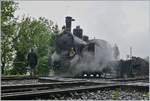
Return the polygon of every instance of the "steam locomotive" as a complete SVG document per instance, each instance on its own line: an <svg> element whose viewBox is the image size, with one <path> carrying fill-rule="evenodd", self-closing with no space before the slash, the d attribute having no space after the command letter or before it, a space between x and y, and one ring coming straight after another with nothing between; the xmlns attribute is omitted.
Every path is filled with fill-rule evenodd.
<svg viewBox="0 0 150 101"><path fill-rule="evenodd" d="M94 77L99 78L103 77L104 73L107 74L104 72L111 72L116 78L116 76L123 77L123 75L133 74L138 75L143 75L148 74L147 70L149 70L148 66L148 62L147 62L140 58L133 58L129 60L119 60L118 55L119 57L119 52L118 47L112 47L107 41L99 39L89 39L89 37L85 35L83 35L83 30L79 27L81 26L75 26L77 27L73 29L73 32L71 32L71 28L72 22L76 20L69 16L68 15L65 19L65 21L66 25L62 27L62 32L58 35L56 36L55 45L55 52L52 54L51 59L51 65L56 74L56 75L68 77ZM141 74L141 70L143 70L144 74Z"/></svg>
<svg viewBox="0 0 150 101"><path fill-rule="evenodd" d="M102 75L101 68L106 67L106 64L111 61L113 56L112 57L113 52L112 51L111 52L112 48L105 40L96 39L92 39L90 40L88 36L84 35L83 34L83 30L79 27L81 26L75 26L77 27L73 29L73 33L72 34L71 29L72 21L74 21L76 20L69 16L67 16L65 20L66 24L66 25L62 27L62 32L56 37L55 46L56 51L52 54L51 59L52 60L51 64L56 74L68 76L88 76L99 77Z"/></svg>

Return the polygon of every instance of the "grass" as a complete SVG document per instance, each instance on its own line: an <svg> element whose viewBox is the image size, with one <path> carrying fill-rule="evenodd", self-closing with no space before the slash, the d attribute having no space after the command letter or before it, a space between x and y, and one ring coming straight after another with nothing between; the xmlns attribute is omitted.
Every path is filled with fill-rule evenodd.
<svg viewBox="0 0 150 101"><path fill-rule="evenodd" d="M145 92L143 95L147 97L149 97L149 92Z"/></svg>
<svg viewBox="0 0 150 101"><path fill-rule="evenodd" d="M112 94L112 99L115 100L119 99L120 93L119 94L119 89L116 89Z"/></svg>

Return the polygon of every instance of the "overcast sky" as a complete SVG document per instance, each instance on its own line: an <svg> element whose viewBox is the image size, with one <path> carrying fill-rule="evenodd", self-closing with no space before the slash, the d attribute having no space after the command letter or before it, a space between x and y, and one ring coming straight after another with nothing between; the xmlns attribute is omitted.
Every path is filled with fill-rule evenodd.
<svg viewBox="0 0 150 101"><path fill-rule="evenodd" d="M132 46L133 48L133 54L134 56L145 57L149 55L150 49L150 31L149 27L150 11L150 1L97 1L19 1L19 8L20 8L15 14L16 16L20 16L20 17L24 14L27 16L29 16L37 18L42 16L52 20L53 21L58 24L60 29L65 24L64 19L67 15L71 16L77 21L73 22L73 27L77 26L78 24L83 29L84 35L88 35L91 38L103 39L107 41L112 45L116 43L118 46L120 50L121 58L125 59L127 54L129 54L129 47Z"/></svg>

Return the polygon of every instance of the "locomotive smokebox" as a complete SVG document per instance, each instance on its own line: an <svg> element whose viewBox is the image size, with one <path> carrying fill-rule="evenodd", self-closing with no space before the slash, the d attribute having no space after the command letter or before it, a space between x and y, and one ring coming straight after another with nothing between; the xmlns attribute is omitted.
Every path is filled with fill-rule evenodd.
<svg viewBox="0 0 150 101"><path fill-rule="evenodd" d="M73 17L68 16L65 18L66 26L66 31L71 32L71 29L72 21L75 21L75 19L71 18Z"/></svg>

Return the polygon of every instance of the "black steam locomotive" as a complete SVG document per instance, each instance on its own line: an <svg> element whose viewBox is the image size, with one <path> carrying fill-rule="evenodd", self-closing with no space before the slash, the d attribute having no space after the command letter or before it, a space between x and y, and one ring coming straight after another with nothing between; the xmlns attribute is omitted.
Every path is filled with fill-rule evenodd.
<svg viewBox="0 0 150 101"><path fill-rule="evenodd" d="M76 20L69 16L67 16L65 20L66 24L67 25L63 26L62 31L59 35L56 36L55 45L55 49L56 51L52 54L51 59L51 65L56 74L63 76L76 77L76 76L83 77L103 77L104 73L107 72L113 71L113 74L116 74L116 76L122 76L124 72L124 64L130 65L130 66L127 67L131 67L131 65L130 64L132 63L126 63L126 61L124 61L122 62L121 60L114 58L118 56L118 52L113 50L113 46L112 48L105 40L97 39L92 39L90 40L88 36L83 35L83 30L79 27L81 26L75 26L77 27L73 29L73 33L72 34L71 29L72 21L74 21ZM117 53L117 54L114 55L114 53ZM132 66L132 67L136 67L137 66ZM128 72L128 70L126 74L130 72ZM129 73L131 74L133 73L131 72ZM132 70L131 68L130 71Z"/></svg>
<svg viewBox="0 0 150 101"><path fill-rule="evenodd" d="M78 62L82 58L83 52L89 52L94 55L94 42L90 41L88 36L83 36L83 30L79 27L81 26L75 26L77 27L73 29L73 33L72 34L71 29L72 21L76 21L72 18L73 17L67 16L65 20L66 24L66 25L62 27L62 31L57 37L56 35L55 46L56 52L52 55L51 60L52 60L51 64L54 68L54 71L59 74L66 73L70 75L70 73L74 72L74 70L72 66L71 65L71 60L77 56L79 57Z"/></svg>

